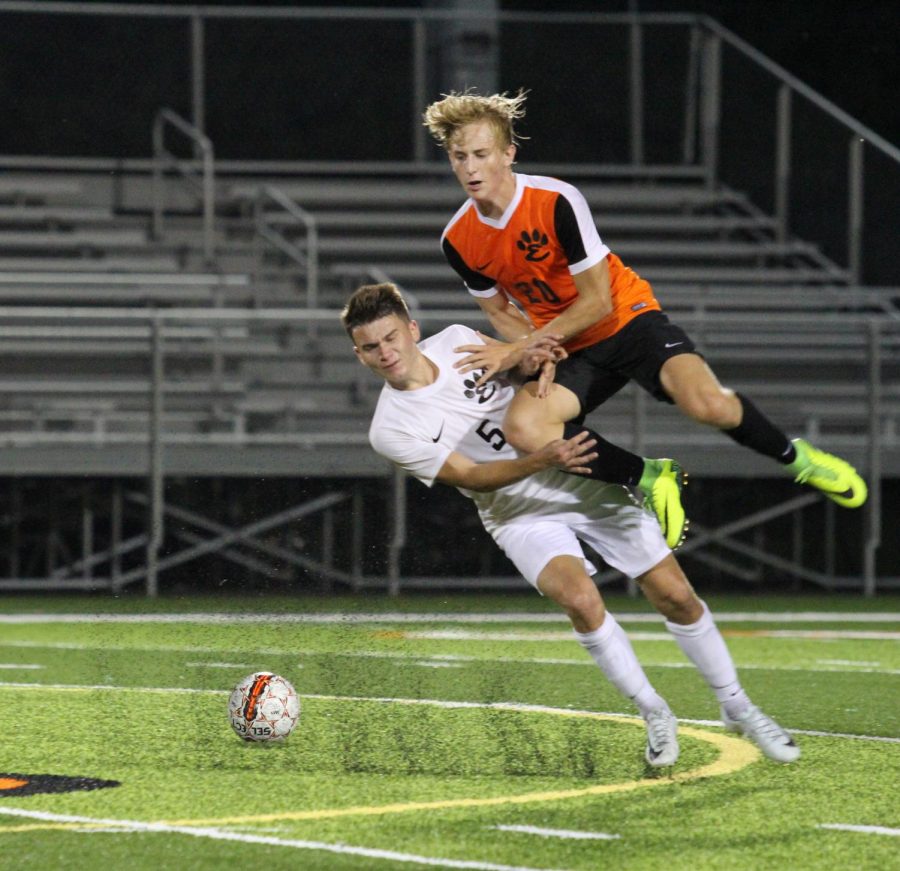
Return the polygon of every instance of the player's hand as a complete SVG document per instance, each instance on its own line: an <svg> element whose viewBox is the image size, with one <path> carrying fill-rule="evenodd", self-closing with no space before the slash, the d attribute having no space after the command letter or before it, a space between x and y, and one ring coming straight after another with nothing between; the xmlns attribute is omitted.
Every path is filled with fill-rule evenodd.
<svg viewBox="0 0 900 871"><path fill-rule="evenodd" d="M597 452L592 450L596 445L596 439L590 437L590 433L585 430L568 439L558 439L550 442L538 452L544 454L549 466L555 467L567 472L587 475L591 475L590 463L598 457Z"/></svg>
<svg viewBox="0 0 900 871"><path fill-rule="evenodd" d="M481 387L491 378L495 375L513 368L522 362L525 345L518 343L509 343L500 341L478 332L479 337L484 341L484 345L466 345L453 348L456 353L467 354L462 359L454 363L454 367L464 373L479 370L484 370L476 382L476 387Z"/></svg>
<svg viewBox="0 0 900 871"><path fill-rule="evenodd" d="M567 354L565 350L559 343L559 337L555 335L546 335L532 339L528 339L519 368L522 374L527 377L534 375L545 365L549 363L555 363L566 358Z"/></svg>
<svg viewBox="0 0 900 871"><path fill-rule="evenodd" d="M562 345L558 344L551 344L548 347L552 355L552 359L545 359L540 365L540 374L538 380L537 399L546 398L549 394L551 385L555 379L556 365L563 360L567 359L568 353Z"/></svg>

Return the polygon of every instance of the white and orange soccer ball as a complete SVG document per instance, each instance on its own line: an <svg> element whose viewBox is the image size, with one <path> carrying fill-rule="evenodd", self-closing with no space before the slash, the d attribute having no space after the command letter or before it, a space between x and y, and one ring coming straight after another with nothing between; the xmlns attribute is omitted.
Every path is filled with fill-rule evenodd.
<svg viewBox="0 0 900 871"><path fill-rule="evenodd" d="M228 706L229 719L233 729L243 740L257 742L275 742L282 741L289 736L296 726L300 716L300 701L295 689L285 678L270 672L256 672L242 679L235 687L230 696Z"/></svg>

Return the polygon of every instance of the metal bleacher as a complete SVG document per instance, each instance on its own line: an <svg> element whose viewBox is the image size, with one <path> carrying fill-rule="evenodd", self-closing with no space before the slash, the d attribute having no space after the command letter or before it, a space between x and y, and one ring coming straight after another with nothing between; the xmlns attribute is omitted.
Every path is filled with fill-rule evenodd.
<svg viewBox="0 0 900 871"><path fill-rule="evenodd" d="M155 578L163 506L162 483L167 476L289 477L388 481L393 532L387 560L390 588L396 592L404 533L404 482L370 450L365 432L381 384L355 360L337 316L350 291L362 282L392 280L402 287L427 333L455 320L486 327L480 311L441 255L438 236L463 197L443 159L428 160L419 140L408 162L216 161L215 146L203 129L162 108L153 122L152 159L10 159L0 179L0 459L0 473L8 476L150 478L146 569L134 568L128 579ZM864 567L853 576L837 577L834 565L805 568L797 554L780 558L733 538L735 532L824 501L808 491L760 514L747 506L747 519L699 530L681 552L742 577L728 556L736 554L823 586L858 586L861 574L872 592L881 521L880 481L900 474L900 293L897 288L866 287L860 280L863 139L900 164L894 150L770 63L766 65L714 22L687 18L695 93L686 97L684 150L664 164L649 164L635 150L629 163L553 165L520 161L517 171L559 176L578 185L591 205L601 237L624 261L651 282L666 311L691 334L724 383L749 395L788 432L835 450L865 472L873 486L865 516ZM788 211L790 95L804 95L850 131L846 258L835 259L833 247L791 232ZM723 43L750 58L778 82L775 202L767 208L717 172L719 57ZM629 386L587 419L604 436L648 455L677 455L696 479L777 477L771 464ZM362 585L358 543L352 580L325 560L314 567L321 576ZM94 578L74 579L72 566L53 568L53 577L92 589ZM163 134L180 135L190 156L175 158ZM190 27L216 12L210 7L192 7ZM31 588L30 582L6 578L0 588ZM632 146L640 137L638 112L632 119ZM319 504L328 508L345 497L335 492ZM274 518L302 516L303 505ZM354 495L353 529L362 526Z"/></svg>

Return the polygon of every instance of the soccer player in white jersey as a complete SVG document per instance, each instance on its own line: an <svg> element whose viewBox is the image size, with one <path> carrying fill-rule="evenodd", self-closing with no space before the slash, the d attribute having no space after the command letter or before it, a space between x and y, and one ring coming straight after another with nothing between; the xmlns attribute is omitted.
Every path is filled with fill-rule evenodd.
<svg viewBox="0 0 900 871"><path fill-rule="evenodd" d="M801 752L787 732L751 702L740 683L730 655L706 605L696 595L663 538L657 523L626 488L575 474L593 459L593 440L584 432L552 441L533 453L520 453L507 443L500 427L516 388L506 379L494 379L477 388L474 376L455 369L456 347L483 341L479 334L465 326L453 325L424 340L398 289L391 283L358 287L340 315L359 361L385 380L368 436L375 450L430 487L436 482L454 486L474 501L483 525L529 583L562 607L571 620L576 637L614 686L636 705L647 725L646 761L653 766L672 765L678 757L677 722L667 703L650 684L623 630L607 610L591 575L596 570L585 557L578 539L587 542L611 566L636 579L648 600L666 619L665 626L714 691L726 726L751 738L769 758L785 763L797 759ZM536 371L542 358L552 361L553 349L538 349L525 368Z"/></svg>

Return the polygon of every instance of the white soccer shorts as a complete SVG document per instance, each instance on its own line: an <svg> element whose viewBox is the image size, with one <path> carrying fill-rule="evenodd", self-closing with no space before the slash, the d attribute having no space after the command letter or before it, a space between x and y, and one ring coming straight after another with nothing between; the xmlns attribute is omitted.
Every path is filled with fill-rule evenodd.
<svg viewBox="0 0 900 871"><path fill-rule="evenodd" d="M564 554L583 559L588 574L595 574L597 569L584 555L579 539L591 546L607 565L620 571L629 578L638 577L660 562L671 552L665 542L656 519L646 512L621 488L605 488L606 492L601 504L591 506L590 517L581 512L568 511L521 517L503 524L492 531L494 539L525 579L536 588L539 575L551 559ZM610 499L610 491L614 489L623 495Z"/></svg>

